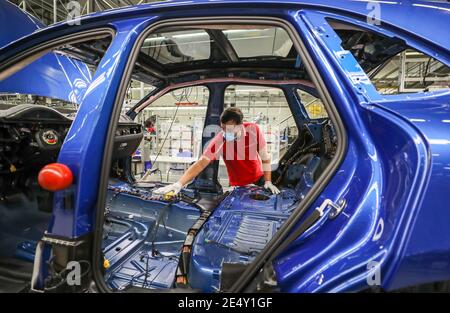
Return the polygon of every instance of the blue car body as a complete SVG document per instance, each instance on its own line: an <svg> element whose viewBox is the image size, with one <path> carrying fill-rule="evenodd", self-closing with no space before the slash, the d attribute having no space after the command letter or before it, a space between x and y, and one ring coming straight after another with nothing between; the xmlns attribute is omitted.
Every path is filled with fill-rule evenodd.
<svg viewBox="0 0 450 313"><path fill-rule="evenodd" d="M49 53L15 74L2 81L0 85L0 91L11 93L25 93L43 96L48 96L75 103L80 103L86 90L92 79L91 74L86 64L72 60L64 56ZM0 47L8 44L22 37L46 27L35 18L20 10L12 4L6 1L2 1L0 10L1 18L0 25L1 29L9 29L9 31L4 31L0 36Z"/></svg>
<svg viewBox="0 0 450 313"><path fill-rule="evenodd" d="M346 203L343 213L331 220L325 213L317 223L292 242L272 260L278 286L282 292L337 292L360 291L368 288L367 274L379 267L382 289L391 290L432 282L450 280L450 210L447 190L450 183L450 91L428 92L409 95L382 96L378 93L354 58L340 46L340 40L326 22L326 18L334 18L402 39L410 46L450 66L450 36L436 30L450 28L450 4L424 1L381 2L381 25L367 25L368 1L284 1L217 1L198 0L155 3L92 14L82 18L78 27L63 23L39 30L0 49L0 65L27 49L71 34L101 28L113 29L114 37L94 76L85 80L84 90L76 92L81 104L59 155L58 162L68 165L74 176L74 183L70 190L55 193L53 216L47 233L60 239L75 240L95 231L95 218L103 158L105 151L108 131L121 81L127 70L127 61L139 36L151 25L164 20L205 17L263 17L280 19L292 25L305 46L332 100L345 128L345 154L339 166L326 185L307 209L311 213L328 198L336 203L344 199ZM33 89L36 94L48 95L55 91L47 86L58 84L57 98L70 99L66 91L74 92L72 86L61 87L62 82L74 82L55 77L45 79ZM0 91L21 92L26 76L13 76L0 83ZM68 191L74 194L73 210L64 210L64 196ZM293 230L305 221L303 216L292 226ZM17 26L17 37L22 36Z"/></svg>

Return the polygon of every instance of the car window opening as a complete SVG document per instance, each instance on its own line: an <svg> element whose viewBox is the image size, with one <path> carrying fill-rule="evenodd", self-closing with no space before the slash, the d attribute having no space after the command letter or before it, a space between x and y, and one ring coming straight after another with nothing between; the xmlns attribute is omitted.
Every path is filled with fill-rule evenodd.
<svg viewBox="0 0 450 313"><path fill-rule="evenodd" d="M450 67L430 56L409 46L402 40L369 30L364 29L347 23L332 19L328 19L330 25L342 40L342 48L351 52L366 74L378 92L384 95L390 95L410 93L430 92L450 89Z"/></svg>

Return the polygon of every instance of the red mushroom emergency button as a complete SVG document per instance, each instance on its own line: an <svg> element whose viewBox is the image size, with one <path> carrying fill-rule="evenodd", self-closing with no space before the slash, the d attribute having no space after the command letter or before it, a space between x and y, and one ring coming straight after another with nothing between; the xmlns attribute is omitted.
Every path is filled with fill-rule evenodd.
<svg viewBox="0 0 450 313"><path fill-rule="evenodd" d="M72 184L73 180L73 176L72 172L69 167L63 164L59 163L52 163L43 167L39 173L38 178L38 182L41 187L46 190L56 192L54 191L59 191L68 188Z"/></svg>

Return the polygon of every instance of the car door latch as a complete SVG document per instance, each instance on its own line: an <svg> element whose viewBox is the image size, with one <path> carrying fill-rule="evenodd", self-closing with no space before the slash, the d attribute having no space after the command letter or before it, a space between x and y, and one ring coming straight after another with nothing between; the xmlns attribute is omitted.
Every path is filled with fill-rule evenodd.
<svg viewBox="0 0 450 313"><path fill-rule="evenodd" d="M330 199L325 199L322 203L318 209L317 207L317 212L318 210L321 216L322 216L327 208L330 208L328 215L329 219L333 219L337 216L343 211L347 204L345 199L340 199L337 203L337 204Z"/></svg>

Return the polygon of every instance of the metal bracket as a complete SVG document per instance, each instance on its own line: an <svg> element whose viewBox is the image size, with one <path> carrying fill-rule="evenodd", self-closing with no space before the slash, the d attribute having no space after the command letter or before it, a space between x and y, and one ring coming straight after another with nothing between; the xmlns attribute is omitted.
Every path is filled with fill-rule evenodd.
<svg viewBox="0 0 450 313"><path fill-rule="evenodd" d="M48 237L45 235L44 235L41 240L46 243L54 245L70 247L74 247L78 245L80 243L76 241L71 241L59 239Z"/></svg>
<svg viewBox="0 0 450 313"><path fill-rule="evenodd" d="M346 205L347 204L345 199L340 199L336 205L331 199L327 199L322 202L322 203L319 208L315 209L319 211L321 217L327 207L331 207L331 209L329 213L328 214L329 219L333 219L342 212Z"/></svg>

